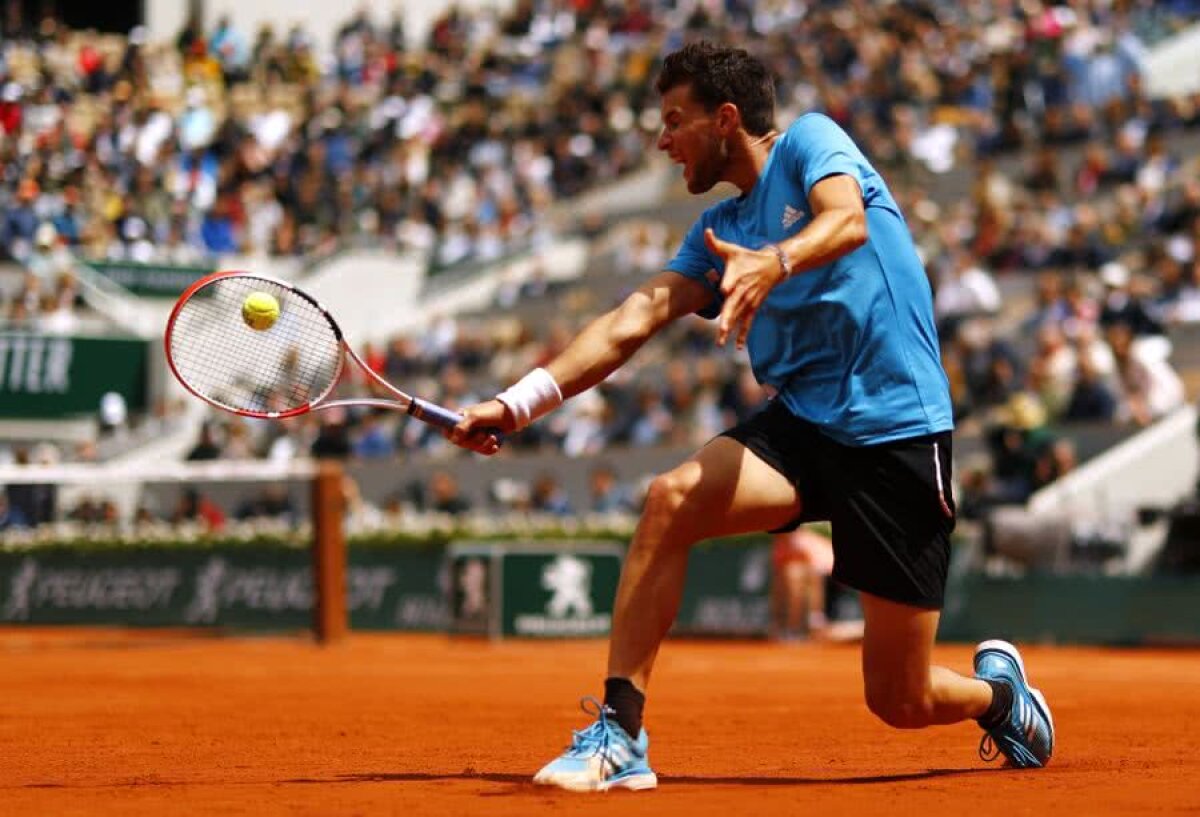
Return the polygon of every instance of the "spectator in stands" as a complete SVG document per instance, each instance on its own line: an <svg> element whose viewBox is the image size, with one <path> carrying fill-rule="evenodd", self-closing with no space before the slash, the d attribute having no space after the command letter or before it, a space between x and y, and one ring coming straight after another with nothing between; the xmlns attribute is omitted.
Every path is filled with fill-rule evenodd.
<svg viewBox="0 0 1200 817"><path fill-rule="evenodd" d="M24 483L14 482L0 489L0 495L4 495L15 518L33 526L44 524L54 520L57 506L58 494L58 485L51 483ZM39 464L50 464L50 458L44 456L34 457L27 446L19 446L14 453L14 465L29 465L35 462Z"/></svg>
<svg viewBox="0 0 1200 817"><path fill-rule="evenodd" d="M375 459L391 457L395 452L396 425L393 421L394 417L374 411L369 411L363 415L361 423L353 433L353 453L355 457L365 459Z"/></svg>
<svg viewBox="0 0 1200 817"><path fill-rule="evenodd" d="M114 391L103 393L99 402L98 421L98 429L100 437L118 437L128 432L129 413L128 406L124 397L121 393Z"/></svg>
<svg viewBox="0 0 1200 817"><path fill-rule="evenodd" d="M992 322L984 318L973 318L961 325L955 337L952 352L957 358L957 366L961 368L971 406L976 409L997 404L1009 394L1020 369L1019 357L1010 342L996 335Z"/></svg>
<svg viewBox="0 0 1200 817"><path fill-rule="evenodd" d="M589 510L598 513L635 513L638 509L638 504L631 490L619 481L615 470L609 463L603 462L594 467L589 474Z"/></svg>
<svg viewBox="0 0 1200 817"><path fill-rule="evenodd" d="M721 395L720 404L724 411L724 424L730 425L748 418L761 408L767 397L765 390L758 382L749 366L744 363L740 363L732 380L726 383Z"/></svg>
<svg viewBox="0 0 1200 817"><path fill-rule="evenodd" d="M1042 147L1032 155L1032 164L1024 181L1024 186L1029 190L1035 192L1043 191L1058 192L1061 186L1060 175L1062 169L1057 153L1048 145Z"/></svg>
<svg viewBox="0 0 1200 817"><path fill-rule="evenodd" d="M349 457L353 451L350 436L350 418L345 408L332 408L318 414L318 427L316 435L311 445L311 456L320 459L336 459L343 460Z"/></svg>
<svg viewBox="0 0 1200 817"><path fill-rule="evenodd" d="M805 637L820 637L828 625L825 586L832 572L834 559L832 540L808 526L802 526L793 531L774 535L772 539L772 566L771 599L773 611L772 620L772 637L778 640L792 640Z"/></svg>
<svg viewBox="0 0 1200 817"><path fill-rule="evenodd" d="M620 274L648 275L660 270L668 259L668 235L664 225L651 221L643 221L632 225L628 232L627 238L619 243L616 249L616 271Z"/></svg>
<svg viewBox="0 0 1200 817"><path fill-rule="evenodd" d="M1109 422L1115 418L1117 410L1117 399L1112 389L1105 380L1093 357L1087 354L1082 354L1077 357L1077 367L1073 389L1064 413L1064 419L1069 420L1091 422Z"/></svg>
<svg viewBox="0 0 1200 817"><path fill-rule="evenodd" d="M186 456L187 461L201 461L219 459L223 451L217 439L217 431L213 423L206 422L201 426L199 439Z"/></svg>
<svg viewBox="0 0 1200 817"><path fill-rule="evenodd" d="M16 529L23 529L30 526L30 522L21 509L11 504L7 492L0 488L0 533Z"/></svg>
<svg viewBox="0 0 1200 817"><path fill-rule="evenodd" d="M1091 294L1088 280L1083 275L1075 275L1068 281L1064 293L1064 298L1067 309L1067 315L1060 324L1068 339L1074 341L1082 336L1094 336L1098 325L1100 308L1096 298Z"/></svg>
<svg viewBox="0 0 1200 817"><path fill-rule="evenodd" d="M297 511L285 484L270 484L263 487L255 496L245 499L234 512L234 518L240 521L265 518L279 520L293 526L297 520Z"/></svg>
<svg viewBox="0 0 1200 817"><path fill-rule="evenodd" d="M390 498L381 509L364 497L358 482L347 473L343 478L343 494L346 511L346 524L350 530L374 530L384 526L396 527L400 524L405 512L401 503L394 498Z"/></svg>
<svg viewBox="0 0 1200 817"><path fill-rule="evenodd" d="M18 83L9 81L0 86L0 130L6 135L14 134L22 128L24 114L21 102L24 90Z"/></svg>
<svg viewBox="0 0 1200 817"><path fill-rule="evenodd" d="M439 470L430 477L428 485L428 509L435 512L457 516L465 513L471 509L471 503L461 492L457 479L447 471Z"/></svg>
<svg viewBox="0 0 1200 817"><path fill-rule="evenodd" d="M1074 470L1077 463L1077 457L1074 445L1070 440L1063 438L1053 438L1038 451L1034 464L1030 487L1032 493L1044 488Z"/></svg>
<svg viewBox="0 0 1200 817"><path fill-rule="evenodd" d="M992 315L999 311L1001 304L1000 292L992 276L978 264L971 254L962 248L955 248L950 251L946 257L933 265L938 278L935 288L935 314L939 323L939 332L952 336L954 327L963 319L984 315Z"/></svg>
<svg viewBox="0 0 1200 817"><path fill-rule="evenodd" d="M32 249L32 245L39 223L39 218L35 210L35 203L41 190L35 179L26 177L20 180L16 187L16 204L6 209L3 220L0 235L4 249L9 257L21 261L27 259Z"/></svg>
<svg viewBox="0 0 1200 817"><path fill-rule="evenodd" d="M994 420L985 434L991 459L992 475L990 501L999 504L1024 503L1035 489L1035 471L1038 460L1055 439L1047 425L1046 411L1035 396L1025 391L1013 396L1004 407L995 413Z"/></svg>
<svg viewBox="0 0 1200 817"><path fill-rule="evenodd" d="M568 516L573 514L574 510L569 496L553 473L544 472L535 479L530 494L530 507L532 511L559 516Z"/></svg>
<svg viewBox="0 0 1200 817"><path fill-rule="evenodd" d="M316 433L310 434L314 429L314 425L319 423L318 417L303 416L284 419L271 425L267 432L267 439L264 449L268 460L275 462L287 462L303 455L310 450Z"/></svg>
<svg viewBox="0 0 1200 817"><path fill-rule="evenodd" d="M88 524L99 522L102 516L100 501L95 497L86 494L78 500L65 514L65 518L70 521Z"/></svg>
<svg viewBox="0 0 1200 817"><path fill-rule="evenodd" d="M1045 271L1038 274L1035 285L1035 301L1032 311L1023 322L1023 329L1027 332L1036 332L1046 325L1057 326L1067 318L1069 311L1063 292L1063 280L1060 273L1053 271Z"/></svg>
<svg viewBox="0 0 1200 817"><path fill-rule="evenodd" d="M1102 239L1098 234L1089 231L1087 225L1076 221L1069 227L1065 241L1053 249L1046 261L1046 265L1054 268L1077 269L1096 269L1109 260L1109 252Z"/></svg>
<svg viewBox="0 0 1200 817"><path fill-rule="evenodd" d="M242 417L233 418L226 426L225 442L222 448L222 458L234 460L241 460L254 458L257 454L257 445L250 428Z"/></svg>
<svg viewBox="0 0 1200 817"><path fill-rule="evenodd" d="M49 284L54 284L62 278L71 274L74 266L74 259L60 240L57 230L52 222L42 221L35 231L32 250L24 263L26 268L41 280Z"/></svg>
<svg viewBox="0 0 1200 817"><path fill-rule="evenodd" d="M1106 339L1113 353L1120 390L1117 419L1141 426L1146 426L1183 405L1186 397L1182 382L1164 355L1160 346L1135 343L1134 333L1130 325L1122 322L1111 325L1106 332Z"/></svg>
<svg viewBox="0 0 1200 817"><path fill-rule="evenodd" d="M1048 321L1038 329L1036 337L1037 344L1029 366L1028 387L1052 417L1059 417L1064 413L1074 387L1077 368L1077 357L1074 347L1068 342L1059 324Z"/></svg>
<svg viewBox="0 0 1200 817"><path fill-rule="evenodd" d="M628 439L633 446L650 446L666 442L669 438L675 426L675 419L668 407L660 390L648 384L638 388L637 409L629 428Z"/></svg>
<svg viewBox="0 0 1200 817"><path fill-rule="evenodd" d="M160 524L162 521L150 506L144 504L140 504L135 510L132 522L135 532L143 532Z"/></svg>
<svg viewBox="0 0 1200 817"><path fill-rule="evenodd" d="M1153 261L1149 266L1150 273L1157 281L1157 290L1150 305L1154 315L1169 327L1194 322L1196 313L1195 296L1199 294L1191 287L1185 277L1185 265L1165 253L1153 253Z"/></svg>
<svg viewBox="0 0 1200 817"><path fill-rule="evenodd" d="M201 228L204 251L212 255L217 256L238 252L240 247L231 213L231 204L228 196L219 196L212 210L205 215Z"/></svg>
<svg viewBox="0 0 1200 817"><path fill-rule="evenodd" d="M1164 334L1164 328L1145 299L1132 291L1133 284L1129 270L1124 264L1115 261L1104 264L1100 270L1100 277L1106 289L1098 320L1101 327L1107 328L1119 323L1127 325L1135 336L1160 335Z"/></svg>
<svg viewBox="0 0 1200 817"><path fill-rule="evenodd" d="M225 83L231 86L249 79L251 53L248 43L242 34L234 28L228 15L222 15L208 41L210 53L219 61Z"/></svg>
<svg viewBox="0 0 1200 817"><path fill-rule="evenodd" d="M194 487L188 487L180 494L178 502L171 515L172 524L191 523L198 523L208 532L216 532L222 530L225 524L225 514L217 504Z"/></svg>
<svg viewBox="0 0 1200 817"><path fill-rule="evenodd" d="M528 439L534 446L545 441L557 442L565 456L575 458L599 454L608 443L611 408L604 396L598 391L588 395L583 395L564 411L560 422L549 423L545 434L538 430L531 434L525 433L518 435L518 439Z"/></svg>

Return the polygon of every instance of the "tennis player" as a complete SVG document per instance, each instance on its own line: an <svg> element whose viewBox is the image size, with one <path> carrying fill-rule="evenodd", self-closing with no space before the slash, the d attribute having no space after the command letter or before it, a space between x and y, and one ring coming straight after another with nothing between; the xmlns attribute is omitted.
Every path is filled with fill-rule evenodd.
<svg viewBox="0 0 1200 817"><path fill-rule="evenodd" d="M717 342L746 346L757 379L776 395L763 411L712 440L684 464L654 479L624 565L616 598L603 703L585 698L585 709L597 719L536 775L534 781L573 790L648 789L657 786L642 722L645 696L657 652L679 609L689 548L704 538L790 529L808 520L831 520L835 553L833 578L860 591L864 617L862 660L866 706L889 726L910 729L975 719L984 730L979 753L987 761L1003 753L1015 767L1041 767L1053 754L1053 723L1043 696L1029 685L1018 650L1004 641L986 641L976 648L973 677L931 663L944 592L955 509L951 488L952 409L934 324L930 287L903 216L884 181L841 127L822 114L807 113L781 132L774 128L774 82L763 63L741 50L699 42L668 55L657 80L663 124L657 147L682 166L689 192L699 195L726 181L741 192L703 212L669 265L614 309L591 322L558 356L489 401L468 408L450 439L484 454L496 451L496 441L477 429L519 430L571 397L601 382L669 323L692 312L717 320Z"/></svg>

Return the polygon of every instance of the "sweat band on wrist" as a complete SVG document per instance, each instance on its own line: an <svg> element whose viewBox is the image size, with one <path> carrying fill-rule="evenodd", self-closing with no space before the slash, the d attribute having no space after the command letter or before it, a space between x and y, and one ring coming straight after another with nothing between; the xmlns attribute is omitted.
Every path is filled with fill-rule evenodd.
<svg viewBox="0 0 1200 817"><path fill-rule="evenodd" d="M563 402L562 393L552 375L543 368L536 368L495 397L508 408L514 419L517 430L522 429L534 420L554 409Z"/></svg>
<svg viewBox="0 0 1200 817"><path fill-rule="evenodd" d="M784 274L784 281L792 276L794 270L790 265L783 249L776 244L772 243L765 244L763 249L769 249L775 253L779 261L780 267Z"/></svg>

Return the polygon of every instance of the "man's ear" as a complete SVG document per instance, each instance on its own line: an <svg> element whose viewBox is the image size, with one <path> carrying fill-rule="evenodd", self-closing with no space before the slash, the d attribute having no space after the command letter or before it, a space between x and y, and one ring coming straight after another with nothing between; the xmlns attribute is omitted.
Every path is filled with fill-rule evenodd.
<svg viewBox="0 0 1200 817"><path fill-rule="evenodd" d="M720 134L724 137L728 137L733 135L741 125L740 112L736 105L727 101L718 106L715 117Z"/></svg>

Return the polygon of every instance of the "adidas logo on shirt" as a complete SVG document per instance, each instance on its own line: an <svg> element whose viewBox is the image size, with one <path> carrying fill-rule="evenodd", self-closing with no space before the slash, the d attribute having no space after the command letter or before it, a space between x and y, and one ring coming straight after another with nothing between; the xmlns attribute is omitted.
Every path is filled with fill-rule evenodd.
<svg viewBox="0 0 1200 817"><path fill-rule="evenodd" d="M785 206L781 222L784 229L788 229L807 216L803 211L786 204Z"/></svg>

